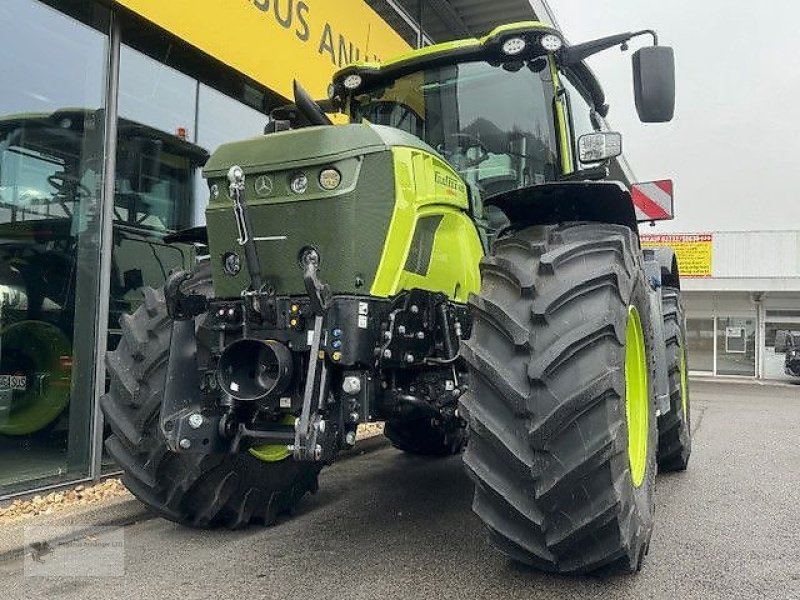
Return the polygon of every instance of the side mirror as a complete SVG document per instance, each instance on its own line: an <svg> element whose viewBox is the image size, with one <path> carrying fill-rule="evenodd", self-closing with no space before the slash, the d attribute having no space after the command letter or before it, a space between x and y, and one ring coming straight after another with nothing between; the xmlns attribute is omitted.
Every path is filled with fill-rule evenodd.
<svg viewBox="0 0 800 600"><path fill-rule="evenodd" d="M581 163L596 163L622 155L622 137L620 133L614 132L597 132L580 136L578 143L579 159Z"/></svg>
<svg viewBox="0 0 800 600"><path fill-rule="evenodd" d="M673 184L672 180L662 180L653 182L635 183L631 186L631 194L638 222L646 222L670 220L674 217L674 203Z"/></svg>
<svg viewBox="0 0 800 600"><path fill-rule="evenodd" d="M636 51L632 56L635 103L640 120L645 123L661 123L671 121L674 115L675 99L675 73L673 48L663 46L652 46L642 48Z"/></svg>

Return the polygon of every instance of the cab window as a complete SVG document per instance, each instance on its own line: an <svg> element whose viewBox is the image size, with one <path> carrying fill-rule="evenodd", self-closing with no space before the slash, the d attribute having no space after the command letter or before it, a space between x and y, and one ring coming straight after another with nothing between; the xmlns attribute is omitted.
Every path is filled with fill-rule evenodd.
<svg viewBox="0 0 800 600"><path fill-rule="evenodd" d="M579 90L578 86L571 81L569 75L562 73L560 77L561 84L566 93L566 105L569 122L571 122L573 163L576 170L582 167L577 163L577 141L583 135L595 132L596 129L592 121L591 114L593 108L590 103Z"/></svg>

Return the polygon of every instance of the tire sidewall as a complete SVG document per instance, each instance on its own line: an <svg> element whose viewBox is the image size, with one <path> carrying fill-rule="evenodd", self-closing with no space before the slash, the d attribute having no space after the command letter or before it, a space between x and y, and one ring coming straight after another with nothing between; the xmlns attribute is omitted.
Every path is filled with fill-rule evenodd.
<svg viewBox="0 0 800 600"><path fill-rule="evenodd" d="M645 475L641 485L637 488L633 484L627 449L628 439L628 429L626 420L624 447L626 448L625 459L628 463L628 472L627 481L630 487L639 528L639 545L645 550L651 535L655 509L655 493L657 466L658 433L656 411L656 377L655 348L656 341L655 330L649 295L651 288L647 285L643 270L638 267L634 280L630 303L639 313L644 340L647 364L649 402L647 459ZM625 412L625 404L627 400L627 388L621 409ZM637 560L641 562L641 555Z"/></svg>

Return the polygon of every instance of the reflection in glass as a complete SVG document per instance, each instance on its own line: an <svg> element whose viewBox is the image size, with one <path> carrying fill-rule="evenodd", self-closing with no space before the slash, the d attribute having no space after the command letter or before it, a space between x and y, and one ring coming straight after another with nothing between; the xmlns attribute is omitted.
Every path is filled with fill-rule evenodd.
<svg viewBox="0 0 800 600"><path fill-rule="evenodd" d="M799 380L785 372L787 341L786 343L787 333L794 339L800 339L800 318L781 314L776 312L767 312L767 320L765 324L764 354L763 375L765 379L791 381ZM783 347L776 347L776 338L779 332L783 332Z"/></svg>
<svg viewBox="0 0 800 600"><path fill-rule="evenodd" d="M33 0L5 0L0 6L0 48L4 49L0 70L3 92L0 96L0 496L24 488L88 474L94 353L99 250L99 206L102 172L106 36Z"/></svg>
<svg viewBox="0 0 800 600"><path fill-rule="evenodd" d="M224 143L250 138L262 134L266 123L265 115L251 107L204 84L200 84L198 99L198 130L197 143L211 154ZM205 209L208 203L208 187L203 177L198 176L197 181L193 225L205 224Z"/></svg>

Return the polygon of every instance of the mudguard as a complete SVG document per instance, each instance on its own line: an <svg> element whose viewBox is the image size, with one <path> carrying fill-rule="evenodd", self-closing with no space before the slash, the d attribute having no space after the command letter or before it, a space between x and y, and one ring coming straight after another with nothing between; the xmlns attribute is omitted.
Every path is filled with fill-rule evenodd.
<svg viewBox="0 0 800 600"><path fill-rule="evenodd" d="M485 202L485 206L494 206L500 209L510 221L510 229L521 229L534 225L546 225L574 221L584 221L617 224L626 226L638 234L638 225L630 193L621 183L609 181L579 181L540 184L514 190L488 198Z"/></svg>

